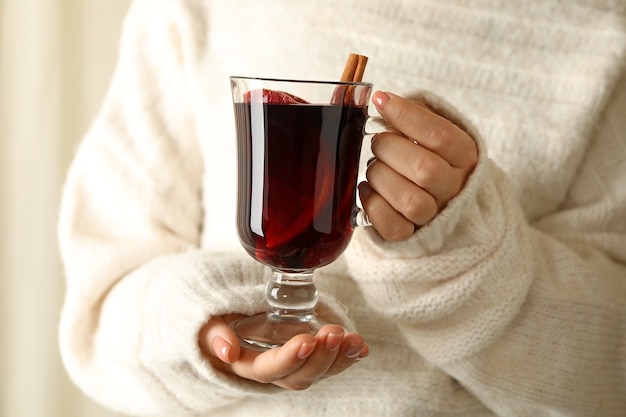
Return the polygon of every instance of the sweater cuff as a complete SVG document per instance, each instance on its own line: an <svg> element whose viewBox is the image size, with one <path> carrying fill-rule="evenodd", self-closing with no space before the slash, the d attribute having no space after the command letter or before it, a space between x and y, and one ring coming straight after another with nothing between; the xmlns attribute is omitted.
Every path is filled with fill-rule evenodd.
<svg viewBox="0 0 626 417"><path fill-rule="evenodd" d="M265 283L269 278L269 271L257 262L239 254L220 254L196 251L158 258L120 281L108 296L103 307L102 322L98 336L103 352L108 352L107 356L116 358L112 364L130 361L127 367L134 369L141 391L151 399L145 402L146 408L158 403L160 410L175 414L193 414L228 404L248 395L274 392L272 387L245 381L217 371L203 355L199 346L199 331L210 317L231 313L254 314L263 311L266 307L263 296ZM120 342L120 337L137 341ZM138 410L138 414L146 414L147 409Z"/></svg>

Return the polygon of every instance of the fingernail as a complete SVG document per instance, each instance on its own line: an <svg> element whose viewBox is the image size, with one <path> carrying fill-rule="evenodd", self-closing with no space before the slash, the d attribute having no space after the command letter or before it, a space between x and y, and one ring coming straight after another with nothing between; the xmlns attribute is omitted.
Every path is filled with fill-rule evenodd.
<svg viewBox="0 0 626 417"><path fill-rule="evenodd" d="M357 361L358 361L362 360L368 357L369 353L369 348L366 348L364 347L359 354L358 358L357 356Z"/></svg>
<svg viewBox="0 0 626 417"><path fill-rule="evenodd" d="M303 343L297 353L298 358L302 359L306 358L312 354L314 350L316 345L316 341L312 341L314 342Z"/></svg>
<svg viewBox="0 0 626 417"><path fill-rule="evenodd" d="M213 345L213 349L216 354L222 361L229 362L228 355L232 347L230 343L221 337L217 336L214 341Z"/></svg>
<svg viewBox="0 0 626 417"><path fill-rule="evenodd" d="M325 344L326 349L330 351L334 351L339 348L343 339L343 333L333 334L335 333L331 333L327 336Z"/></svg>
<svg viewBox="0 0 626 417"><path fill-rule="evenodd" d="M377 108L377 109L381 111L385 109L390 99L389 95L381 91L376 91L372 97L372 101Z"/></svg>
<svg viewBox="0 0 626 417"><path fill-rule="evenodd" d="M355 358L360 355L361 351L363 350L364 346L363 344L350 344L347 349L345 354L348 358L352 359Z"/></svg>

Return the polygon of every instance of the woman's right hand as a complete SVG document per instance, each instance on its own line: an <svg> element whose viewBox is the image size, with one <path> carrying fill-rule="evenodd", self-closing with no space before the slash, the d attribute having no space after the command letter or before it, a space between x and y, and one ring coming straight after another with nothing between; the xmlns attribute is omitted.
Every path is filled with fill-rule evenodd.
<svg viewBox="0 0 626 417"><path fill-rule="evenodd" d="M370 351L363 337L356 333L346 333L342 327L337 325L326 325L315 335L302 334L294 337L281 347L264 352L241 348L237 336L227 323L242 317L241 315L227 315L211 318L200 331L199 338L200 349L216 369L254 381L272 384L291 390L302 390L308 388L320 379L339 374L367 356Z"/></svg>

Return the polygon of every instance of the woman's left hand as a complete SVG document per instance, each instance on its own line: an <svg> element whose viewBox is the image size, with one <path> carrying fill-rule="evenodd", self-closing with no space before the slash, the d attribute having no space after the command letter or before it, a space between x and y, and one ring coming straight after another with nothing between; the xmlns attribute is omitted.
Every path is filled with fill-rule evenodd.
<svg viewBox="0 0 626 417"><path fill-rule="evenodd" d="M385 240L398 241L408 239L417 228L429 222L462 190L478 159L478 150L475 142L464 130L445 118L435 113L423 104L410 101L390 93L377 91L371 99L381 115L394 130L378 134L372 138L372 151L375 157L368 166L366 175L367 181L359 185L360 197L364 208L373 226Z"/></svg>
<svg viewBox="0 0 626 417"><path fill-rule="evenodd" d="M291 390L302 390L308 388L319 380L338 375L369 355L369 348L363 337L356 333L346 332L340 325L326 325L315 335L304 334L296 335L282 346L265 352L240 348L237 336L228 324L236 318L243 318L243 314L212 317L202 328L199 334L199 346L202 353L217 370L246 379L262 383L275 385Z"/></svg>

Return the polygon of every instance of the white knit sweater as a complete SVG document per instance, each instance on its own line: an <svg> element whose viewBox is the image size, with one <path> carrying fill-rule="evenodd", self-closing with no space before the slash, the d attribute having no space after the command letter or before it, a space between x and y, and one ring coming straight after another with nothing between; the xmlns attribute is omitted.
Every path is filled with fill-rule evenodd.
<svg viewBox="0 0 626 417"><path fill-rule="evenodd" d="M130 9L121 46L119 64L106 101L76 155L65 185L59 227L60 245L67 278L67 292L60 325L60 349L69 375L85 393L106 406L134 416L212 416L625 416L626 407L626 82L618 84L626 57L626 0L558 0L351 0L265 1L137 0ZM235 235L236 158L229 75L337 79L350 51L370 57L365 76L377 88L410 97L428 90L433 105L471 133L480 147L480 161L464 189L438 217L403 243L385 243L372 230L358 229L344 257L316 274L318 287L338 313L353 323L370 345L371 355L339 376L320 381L307 391L292 392L224 375L213 369L198 349L198 330L210 316L231 312L253 313L263 309L262 288L268 272L242 252Z"/></svg>

